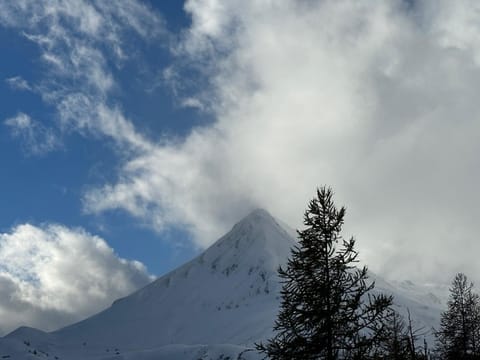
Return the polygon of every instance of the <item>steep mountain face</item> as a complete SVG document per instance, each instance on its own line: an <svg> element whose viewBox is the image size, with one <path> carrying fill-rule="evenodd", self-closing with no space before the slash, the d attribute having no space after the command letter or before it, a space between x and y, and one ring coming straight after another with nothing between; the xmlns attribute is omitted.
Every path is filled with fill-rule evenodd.
<svg viewBox="0 0 480 360"><path fill-rule="evenodd" d="M215 243L201 255L183 266L159 279L128 297L116 301L110 308L95 316L84 321L63 329L54 333L67 342L76 342L80 339L91 344L109 344L115 347L150 347L171 344L209 344L214 343L251 344L268 334L277 310L278 282L276 272L278 266L284 262L294 241L282 227L264 210L256 210L233 227L231 231Z"/></svg>
<svg viewBox="0 0 480 360"><path fill-rule="evenodd" d="M255 210L198 257L129 296L118 300L108 309L83 321L49 334L34 329L22 328L0 340L0 356L16 354L15 358L26 359L55 354L60 358L77 359L227 359L258 359L258 355L250 349L253 344L270 336L273 323L278 311L280 285L277 276L277 268L286 262L294 242L293 231L283 226L264 210ZM434 296L423 296L421 290L412 291L406 286L393 285L379 278L376 285L379 291L393 293L403 312L408 305L412 313L412 317L419 320L418 326L429 328L437 323L441 305Z"/></svg>

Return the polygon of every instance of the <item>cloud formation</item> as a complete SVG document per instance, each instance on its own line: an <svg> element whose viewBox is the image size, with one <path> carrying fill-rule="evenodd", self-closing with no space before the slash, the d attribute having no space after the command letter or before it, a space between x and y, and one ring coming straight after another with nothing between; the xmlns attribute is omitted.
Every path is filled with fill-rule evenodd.
<svg viewBox="0 0 480 360"><path fill-rule="evenodd" d="M88 191L83 199L86 212L95 213L121 208L161 232L168 226L181 226L191 231L198 246L207 246L253 207L264 207L296 228L300 226L302 213L317 185L328 184L336 190L338 202L347 206L346 234L356 234L362 257L374 270L394 277L442 281L455 271L478 274L476 254L480 249L475 239L479 233L476 184L479 180L478 152L480 73L480 13L475 1L390 0L381 2L339 1L252 1L188 0L184 7L193 20L173 48L174 64L163 72L165 81L171 85L181 104L212 112L215 123L193 129L185 138L154 141L139 132L110 96L117 84L107 56L117 66L128 57L126 31L145 41L165 33L161 18L142 4L129 0L110 6L103 2L74 2L62 0L45 7L31 1L0 2L0 24L19 29L27 39L37 43L50 76L39 84L27 84L41 93L45 101L56 106L60 128L92 136L106 136L121 144L124 163L115 182ZM197 76L193 94L185 85L193 72Z"/></svg>
<svg viewBox="0 0 480 360"><path fill-rule="evenodd" d="M51 111L53 118L33 118L23 110L1 121L12 136L19 139L27 155L43 155L60 147L69 133L76 132L85 136L113 140L116 149L132 155L150 150L149 143L135 128L130 120L125 117L119 104L112 100L112 94L119 91L119 86L113 74L120 71L134 54L132 44L166 41L163 19L143 3L133 0L124 0L112 2L96 1L58 0L42 3L32 0L0 1L0 26L15 30L22 37L38 47L40 72L31 78L25 78L20 74L4 80L12 90L31 92L40 97ZM126 295L151 280L142 264L118 258L103 240L80 229L71 229L58 225L35 226L26 224L15 228L11 233L0 234L0 318L0 333L5 333L20 325L27 325L51 330L80 319L104 308L117 298Z"/></svg>
<svg viewBox="0 0 480 360"><path fill-rule="evenodd" d="M294 226L300 226L302 213L317 185L326 184L333 186L339 203L347 205L346 234L356 234L363 259L375 270L394 277L444 281L455 271L461 270L474 275L478 269L476 264L478 222L479 143L477 139L480 130L478 101L480 72L478 50L480 15L473 1L386 1L382 2L334 1L221 1L189 0L184 7L192 18L192 24L176 52L200 65L198 71L207 85L195 98L214 113L217 121L213 125L194 129L185 140L162 143L127 162L120 173L117 182L89 192L85 198L86 208L92 212L121 208L161 229L171 224L189 227L201 247L209 244L233 222L254 206L262 206Z"/></svg>
<svg viewBox="0 0 480 360"><path fill-rule="evenodd" d="M62 133L74 131L97 137L106 136L123 146L142 147L143 139L123 115L116 104L110 100L111 93L118 87L113 75L114 69L119 70L130 57L130 41L140 40L144 42L163 40L167 36L162 18L145 5L134 0L124 0L113 3L83 1L61 0L44 3L28 0L15 1L0 1L0 25L15 29L27 39L38 46L44 68L43 75L38 82L31 84L20 76L5 79L10 86L17 89L31 90L41 96L44 102L57 109L56 118L57 126Z"/></svg>
<svg viewBox="0 0 480 360"><path fill-rule="evenodd" d="M19 76L13 76L15 77L7 78L5 81L11 88L15 90L26 91L31 91L32 89L28 82L26 80Z"/></svg>
<svg viewBox="0 0 480 360"><path fill-rule="evenodd" d="M25 153L31 155L43 155L59 147L60 145L60 141L53 131L52 129L47 128L41 123L34 120L27 114L20 112L15 117L9 118L4 121L4 125L8 127L13 137L21 139Z"/></svg>
<svg viewBox="0 0 480 360"><path fill-rule="evenodd" d="M24 324L46 330L54 330L97 312L108 306L116 299L126 295L152 280L145 268L140 262L119 258L104 240L81 229L74 229L54 224L39 226L23 223L6 233L0 233L0 306L0 334L4 334Z"/></svg>

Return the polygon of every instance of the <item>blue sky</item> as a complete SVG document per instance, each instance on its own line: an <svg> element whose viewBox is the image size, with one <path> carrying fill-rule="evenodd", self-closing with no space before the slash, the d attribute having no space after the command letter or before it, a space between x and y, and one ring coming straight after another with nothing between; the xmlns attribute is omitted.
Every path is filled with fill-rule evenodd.
<svg viewBox="0 0 480 360"><path fill-rule="evenodd" d="M92 138L73 132L60 135L61 145L50 151L33 153L28 142L13 136L3 124L0 141L1 166L6 169L0 179L3 206L0 207L0 230L7 232L13 225L26 222L37 224L45 222L56 222L75 227L79 226L104 237L120 256L127 258L140 259L153 274L161 274L181 263L196 253L196 249L181 244L188 242L188 234L178 229L171 229L167 234L159 234L131 219L120 211L93 216L82 211L81 197L86 188L114 178L116 167L120 166L120 161L107 138ZM208 121L208 117L192 109L181 107L176 103L171 90L165 85L155 83L155 78L174 61L169 51L168 39L163 38L149 44L139 44L129 50L138 53L119 68L112 68L118 87L108 100L121 106L123 111L140 130L152 138L158 138L164 135L184 136L192 126ZM21 32L2 27L0 31L0 51L3 55L0 60L0 95L2 99L0 118L5 119L14 117L20 113L28 114L46 127L54 127L56 114L55 107L44 102L38 94L12 87L6 80L19 76L31 85L45 80L46 65L40 60L41 52L36 44L26 38ZM167 30L177 33L188 27L190 19L183 10L183 3L175 1L151 2L149 8L165 19ZM182 239L180 243L167 240L171 237Z"/></svg>
<svg viewBox="0 0 480 360"><path fill-rule="evenodd" d="M90 315L198 254L254 209L261 206L293 227L301 227L303 210L319 185L332 185L338 203L348 207L344 235L356 237L362 260L375 272L393 279L448 283L456 271L463 271L477 283L479 242L479 167L480 13L475 0L394 0L375 2L322 0L316 1L201 0L175 1L120 0L113 2L88 0L0 1L0 232L0 334L25 324L51 330Z"/></svg>

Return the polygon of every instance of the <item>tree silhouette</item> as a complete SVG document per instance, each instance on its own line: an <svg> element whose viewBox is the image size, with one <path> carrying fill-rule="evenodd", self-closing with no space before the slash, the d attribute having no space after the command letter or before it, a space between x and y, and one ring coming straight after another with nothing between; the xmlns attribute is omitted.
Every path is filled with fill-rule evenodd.
<svg viewBox="0 0 480 360"><path fill-rule="evenodd" d="M480 300L479 295L473 292L473 283L469 282L465 274L458 272L453 281L450 290L450 296L447 304L448 308L441 316L440 330L436 332L437 344L437 354L443 359L449 360L474 359L480 359L480 346L479 342L480 326Z"/></svg>
<svg viewBox="0 0 480 360"><path fill-rule="evenodd" d="M310 202L304 216L305 230L298 231L299 243L292 250L286 268L280 268L279 273L282 283L280 312L274 326L275 335L264 344L258 344L257 349L271 359L286 360L333 359L369 359L372 355L375 342L383 334L387 312L392 302L392 298L384 295L372 295L371 291L374 287L374 283L368 283L367 267L357 268L358 256L353 237L346 241L340 234L344 222L345 208L337 209L332 199L333 193L330 188L323 187L317 190L316 197Z"/></svg>

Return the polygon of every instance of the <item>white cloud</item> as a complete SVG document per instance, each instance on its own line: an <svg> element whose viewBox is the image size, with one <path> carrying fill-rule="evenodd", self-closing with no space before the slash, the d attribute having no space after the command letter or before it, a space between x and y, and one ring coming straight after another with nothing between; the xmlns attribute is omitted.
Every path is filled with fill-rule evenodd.
<svg viewBox="0 0 480 360"><path fill-rule="evenodd" d="M24 224L16 227L7 233L0 233L0 316L3 320L0 324L0 333L11 331L22 324L48 330L52 330L83 318L108 306L112 301L129 293L152 280L141 263L134 261L128 261L117 256L104 240L81 229L73 229L53 224L38 226Z"/></svg>
<svg viewBox="0 0 480 360"><path fill-rule="evenodd" d="M46 127L41 123L32 119L30 116L24 113L20 112L15 117L9 118L4 121L4 125L8 127L13 137L20 138L24 149L27 154L34 155L43 155L59 147L60 145L60 141L53 131L53 130Z"/></svg>
<svg viewBox="0 0 480 360"><path fill-rule="evenodd" d="M200 110L205 110L203 103L199 99L191 97L186 97L181 103L182 106L188 108L196 108Z"/></svg>
<svg viewBox="0 0 480 360"><path fill-rule="evenodd" d="M130 55L130 42L140 39L145 42L160 41L167 42L167 35L162 17L146 5L134 0L124 0L113 3L101 1L92 2L88 1L59 0L46 3L40 3L30 0L21 0L16 2L0 1L0 25L17 29L27 39L38 45L45 68L44 76L35 84L20 83L21 77L9 79L10 86L28 85L31 89L40 95L45 102L58 110L59 129L63 132L80 131L89 135L111 137L123 146L141 147L141 143L149 143L141 135L137 134L131 123L112 102L109 97L112 91L119 90L111 70L112 62L119 70ZM117 130L112 128L112 124L121 128ZM77 107L80 101L83 107Z"/></svg>
<svg viewBox="0 0 480 360"><path fill-rule="evenodd" d="M132 0L118 3L57 1L43 7L34 1L0 2L0 24L17 28L40 47L50 79L34 86L47 102L56 106L62 131L80 131L86 135L107 136L116 140L128 156L116 182L86 193L85 209L93 213L121 207L161 231L168 225L186 226L194 234L197 245L206 246L253 206L262 206L294 226L300 225L302 212L317 185L330 184L336 190L339 202L348 205L347 232L357 235L363 257L373 269L396 276L443 280L447 274L458 270L478 274L475 255L480 249L474 240L480 231L477 221L480 198L476 189L479 178L478 152L480 71L479 52L480 15L475 1L386 1L382 2L336 1L252 1L189 0L184 7L192 17L192 24L174 51L179 60L163 72L163 80L173 86L180 104L214 112L215 124L195 129L184 139L164 139L156 144L139 133L122 111L107 100L117 85L106 61L106 51L120 66L129 53L123 34L130 30L146 41L164 32L162 20L145 6ZM181 67L187 64L198 71L199 93L186 92Z"/></svg>
<svg viewBox="0 0 480 360"><path fill-rule="evenodd" d="M130 120L126 118L118 107L109 107L104 103L82 93L71 93L61 99L57 106L58 113L60 120L60 126L71 131L77 131L83 133L87 136L92 135L99 137L107 136L113 139L118 143L126 146L125 150L134 152L138 151L142 151L150 149L150 142L143 136L137 132Z"/></svg>
<svg viewBox="0 0 480 360"><path fill-rule="evenodd" d="M19 76L15 76L15 77L8 78L5 80L8 85L12 88L16 90L32 90L30 85L29 84L26 80Z"/></svg>
<svg viewBox="0 0 480 360"><path fill-rule="evenodd" d="M194 130L185 140L166 141L126 163L116 183L89 192L85 199L86 208L93 212L122 208L160 229L175 223L190 228L198 244L206 246L252 206L262 206L294 226L300 226L303 211L317 185L330 184L336 190L338 203L347 205L346 231L357 236L362 256L374 270L395 276L444 281L455 271L462 270L473 275L478 272L476 255L480 249L475 239L480 230L477 220L480 196L476 186L480 179L478 134L480 130L478 101L480 70L477 53L480 16L475 2L391 1L377 2L339 1L240 1L190 0L185 7L194 21L177 53L204 67L198 72L210 86L195 99L203 100L217 118L214 125ZM178 75L170 70L169 76L178 82Z"/></svg>

